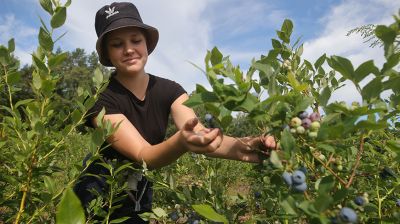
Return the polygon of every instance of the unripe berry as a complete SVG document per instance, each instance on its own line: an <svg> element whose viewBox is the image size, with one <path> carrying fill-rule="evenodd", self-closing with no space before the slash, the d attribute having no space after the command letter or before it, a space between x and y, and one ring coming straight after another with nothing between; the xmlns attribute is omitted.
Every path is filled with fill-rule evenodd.
<svg viewBox="0 0 400 224"><path fill-rule="evenodd" d="M303 126L299 126L296 128L296 132L299 134L304 134L305 132L305 128Z"/></svg>
<svg viewBox="0 0 400 224"><path fill-rule="evenodd" d="M319 113L313 112L309 117L311 121L319 121L320 120L320 116Z"/></svg>
<svg viewBox="0 0 400 224"><path fill-rule="evenodd" d="M354 199L354 203L359 206L363 206L365 204L365 200L363 196L358 196Z"/></svg>
<svg viewBox="0 0 400 224"><path fill-rule="evenodd" d="M342 208L339 214L340 219L344 222L347 223L353 223L357 222L357 215L353 209L347 207L343 207L345 208Z"/></svg>
<svg viewBox="0 0 400 224"><path fill-rule="evenodd" d="M305 111L301 111L303 112L299 112L298 115L299 118L302 119L308 118L308 113Z"/></svg>
<svg viewBox="0 0 400 224"><path fill-rule="evenodd" d="M297 117L295 117L291 119L290 124L291 127L299 127L302 123L301 119Z"/></svg>
<svg viewBox="0 0 400 224"><path fill-rule="evenodd" d="M320 122L318 121L313 121L311 124L311 128L310 126L311 130L315 131L319 129L320 127Z"/></svg>
<svg viewBox="0 0 400 224"><path fill-rule="evenodd" d="M306 182L303 182L303 183L295 185L292 185L292 187L295 191L299 192L303 192L307 190L307 186Z"/></svg>
<svg viewBox="0 0 400 224"><path fill-rule="evenodd" d="M308 118L304 118L302 121L302 126L306 129L310 128L311 126L312 121Z"/></svg>
<svg viewBox="0 0 400 224"><path fill-rule="evenodd" d="M292 179L293 184L297 184L296 185L304 183L306 179L306 177L304 173L305 172L299 171L301 170L297 170L293 172Z"/></svg>
<svg viewBox="0 0 400 224"><path fill-rule="evenodd" d="M290 131L290 133L295 134L297 133L295 128L291 128Z"/></svg>
<svg viewBox="0 0 400 224"><path fill-rule="evenodd" d="M285 171L282 175L283 178L285 183L289 186L293 185L292 184L292 174L288 172Z"/></svg>
<svg viewBox="0 0 400 224"><path fill-rule="evenodd" d="M337 165L336 168L338 171L342 171L343 170L343 166L341 165Z"/></svg>
<svg viewBox="0 0 400 224"><path fill-rule="evenodd" d="M317 132L312 131L308 133L308 136L311 138L316 138L318 136L318 132Z"/></svg>
<svg viewBox="0 0 400 224"><path fill-rule="evenodd" d="M326 160L326 159L325 155L321 154L317 157L321 160L324 161Z"/></svg>

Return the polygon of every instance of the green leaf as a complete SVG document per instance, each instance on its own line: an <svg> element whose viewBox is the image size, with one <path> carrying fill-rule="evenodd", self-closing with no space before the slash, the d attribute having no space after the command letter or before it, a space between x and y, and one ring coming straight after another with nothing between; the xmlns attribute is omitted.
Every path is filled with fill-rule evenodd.
<svg viewBox="0 0 400 224"><path fill-rule="evenodd" d="M314 206L318 212L322 212L329 208L332 204L334 200L333 199L329 194L319 194L315 201Z"/></svg>
<svg viewBox="0 0 400 224"><path fill-rule="evenodd" d="M64 193L58 206L57 207L56 220L56 224L84 224L85 222L85 215L79 199L75 194L71 188L67 188Z"/></svg>
<svg viewBox="0 0 400 224"><path fill-rule="evenodd" d="M333 146L321 143L320 142L317 146L317 148L322 150L325 151L335 153L335 148Z"/></svg>
<svg viewBox="0 0 400 224"><path fill-rule="evenodd" d="M354 80L354 69L352 64L351 61L345 58L338 56L332 56L330 60L328 60L328 65L329 63L330 67L341 73L343 77L350 80Z"/></svg>
<svg viewBox="0 0 400 224"><path fill-rule="evenodd" d="M221 222L225 224L228 223L228 220L223 216L219 214L210 206L206 204L200 204L198 205L192 205L193 209L200 215L204 217L209 220L216 222Z"/></svg>
<svg viewBox="0 0 400 224"><path fill-rule="evenodd" d="M363 100L367 100L368 101L374 98L379 98L381 91L382 93L383 85L380 77L377 77L371 81L366 85L363 87L361 93Z"/></svg>
<svg viewBox="0 0 400 224"><path fill-rule="evenodd" d="M20 83L21 78L21 74L19 72L15 71L11 71L7 76L7 81L9 85L14 85L18 83L19 81Z"/></svg>
<svg viewBox="0 0 400 224"><path fill-rule="evenodd" d="M37 68L47 74L49 73L49 71L47 67L44 62L33 54L32 53L32 57L34 64L34 66L35 64Z"/></svg>
<svg viewBox="0 0 400 224"><path fill-rule="evenodd" d="M44 176L44 183L46 188L49 192L49 193L53 195L56 191L56 186L54 180L53 178L52 180L52 178L48 176Z"/></svg>
<svg viewBox="0 0 400 224"><path fill-rule="evenodd" d="M291 215L297 216L296 207L296 203L294 199L294 198L291 197L291 196L286 199L280 202L281 207L285 210L286 214Z"/></svg>
<svg viewBox="0 0 400 224"><path fill-rule="evenodd" d="M92 139L91 137L93 143L97 146L101 146L104 142L105 138L103 130L99 128L97 128L93 131L92 135Z"/></svg>
<svg viewBox="0 0 400 224"><path fill-rule="evenodd" d="M357 123L355 127L359 129L371 130L375 130L387 128L388 126L387 122L377 122L369 120L362 120Z"/></svg>
<svg viewBox="0 0 400 224"><path fill-rule="evenodd" d="M131 218L129 217L123 217L121 218L115 219L110 222L110 224L119 223L121 223Z"/></svg>
<svg viewBox="0 0 400 224"><path fill-rule="evenodd" d="M270 40L272 41L272 45L274 49L281 49L282 47L281 43L277 40L275 39Z"/></svg>
<svg viewBox="0 0 400 224"><path fill-rule="evenodd" d="M314 66L316 70L320 67L321 67L321 65L325 62L326 58L326 54L322 54L324 55L320 56L314 64Z"/></svg>
<svg viewBox="0 0 400 224"><path fill-rule="evenodd" d="M318 98L319 103L322 107L326 106L331 96L331 90L329 86L328 86L324 88Z"/></svg>
<svg viewBox="0 0 400 224"><path fill-rule="evenodd" d="M103 76L104 78L103 74L99 68L96 68L94 72L94 75L92 79L96 87L100 87L103 81Z"/></svg>
<svg viewBox="0 0 400 224"><path fill-rule="evenodd" d="M295 139L294 138L288 129L284 129L281 136L281 145L284 151L291 152L291 151L295 151L296 145Z"/></svg>
<svg viewBox="0 0 400 224"><path fill-rule="evenodd" d="M53 29L57 28L61 26L65 23L66 17L66 7L57 7L54 14L51 19L51 25Z"/></svg>
<svg viewBox="0 0 400 224"><path fill-rule="evenodd" d="M331 176L326 176L322 178L321 182L319 183L318 190L319 194L329 194L335 185L335 181L333 176L329 175Z"/></svg>
<svg viewBox="0 0 400 224"><path fill-rule="evenodd" d="M372 73L373 74L378 75L379 73L379 69L374 65L374 61L373 60L369 60L360 65L355 71L355 79L354 79L357 83L361 81L367 76Z"/></svg>
<svg viewBox="0 0 400 224"><path fill-rule="evenodd" d="M390 140L386 142L386 144L390 149L398 154L399 157L400 155L400 141L398 140Z"/></svg>
<svg viewBox="0 0 400 224"><path fill-rule="evenodd" d="M291 36L293 29L293 24L291 20L287 19L285 19L282 25L281 30L283 32L287 34L288 38Z"/></svg>
<svg viewBox="0 0 400 224"><path fill-rule="evenodd" d="M50 68L54 68L54 67L59 65L68 57L68 53L66 52L53 56L49 57L48 61L48 65Z"/></svg>
<svg viewBox="0 0 400 224"><path fill-rule="evenodd" d="M42 27L40 27L39 35L38 37L40 46L47 51L51 52L53 50L54 44L54 43L50 34Z"/></svg>
<svg viewBox="0 0 400 224"><path fill-rule="evenodd" d="M166 217L168 216L166 212L161 208L157 207L159 208L156 208L152 209L153 213L158 217Z"/></svg>
<svg viewBox="0 0 400 224"><path fill-rule="evenodd" d="M212 66L214 66L220 63L221 63L223 56L221 52L219 51L217 47L214 47L211 52L211 58L210 58Z"/></svg>
<svg viewBox="0 0 400 224"><path fill-rule="evenodd" d="M26 100L21 100L16 103L15 105L15 109L19 107L20 106L25 105L23 104L27 104L35 100L33 99L24 99Z"/></svg>
<svg viewBox="0 0 400 224"><path fill-rule="evenodd" d="M15 43L14 38L11 38L8 42L8 51L11 52L9 53L14 52L15 48Z"/></svg>
<svg viewBox="0 0 400 224"><path fill-rule="evenodd" d="M40 0L40 3L41 7L51 15L53 14L53 10L51 0Z"/></svg>
<svg viewBox="0 0 400 224"><path fill-rule="evenodd" d="M392 29L389 27L382 25L378 25L375 30L375 35L385 43L393 43L396 37L396 31Z"/></svg>
<svg viewBox="0 0 400 224"><path fill-rule="evenodd" d="M271 163L274 167L280 169L278 168L283 168L283 166L281 160L279 158L278 154L274 149L272 152L271 150L270 161Z"/></svg>
<svg viewBox="0 0 400 224"><path fill-rule="evenodd" d="M219 102L219 99L217 95L213 92L210 92L206 91L208 92L196 93L190 96L188 100L184 102L184 106L185 105L189 107L194 107L202 104L207 103Z"/></svg>
<svg viewBox="0 0 400 224"><path fill-rule="evenodd" d="M280 39L285 43L289 43L290 41L290 39L288 35L284 32L280 31L276 31L279 38ZM288 58L283 58L286 59Z"/></svg>
<svg viewBox="0 0 400 224"><path fill-rule="evenodd" d="M382 74L384 73L395 66L399 63L400 63L400 52L397 53L393 54L387 59L387 60L384 64L381 72Z"/></svg>

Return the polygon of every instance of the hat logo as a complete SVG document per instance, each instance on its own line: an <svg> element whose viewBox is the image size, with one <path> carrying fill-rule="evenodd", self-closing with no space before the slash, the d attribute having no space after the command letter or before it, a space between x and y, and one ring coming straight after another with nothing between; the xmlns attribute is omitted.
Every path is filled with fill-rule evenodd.
<svg viewBox="0 0 400 224"><path fill-rule="evenodd" d="M108 18L119 13L119 11L115 11L115 6L111 8L110 9L110 6L108 10L105 10L105 11L108 15L106 17L107 20Z"/></svg>

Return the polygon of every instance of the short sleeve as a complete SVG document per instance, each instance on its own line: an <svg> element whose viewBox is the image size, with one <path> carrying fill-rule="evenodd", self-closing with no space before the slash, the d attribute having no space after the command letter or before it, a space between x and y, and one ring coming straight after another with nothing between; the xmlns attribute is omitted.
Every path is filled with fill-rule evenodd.
<svg viewBox="0 0 400 224"><path fill-rule="evenodd" d="M168 100L170 105L172 105L173 102L182 95L182 94L187 93L183 87L179 84L173 81L170 81L169 86L167 89L169 90L169 95L168 93L169 98Z"/></svg>

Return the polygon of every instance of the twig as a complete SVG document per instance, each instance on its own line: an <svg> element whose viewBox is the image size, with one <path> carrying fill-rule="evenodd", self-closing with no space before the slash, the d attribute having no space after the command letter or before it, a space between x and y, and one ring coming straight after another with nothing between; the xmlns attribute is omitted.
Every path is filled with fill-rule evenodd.
<svg viewBox="0 0 400 224"><path fill-rule="evenodd" d="M356 171L359 165L361 158L361 156L364 150L364 134L362 134L360 138L360 144L359 149L357 155L356 161L352 171L352 173L350 177L348 182L345 187L348 188L350 187L354 179Z"/></svg>

